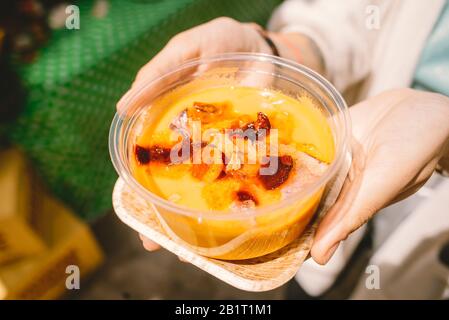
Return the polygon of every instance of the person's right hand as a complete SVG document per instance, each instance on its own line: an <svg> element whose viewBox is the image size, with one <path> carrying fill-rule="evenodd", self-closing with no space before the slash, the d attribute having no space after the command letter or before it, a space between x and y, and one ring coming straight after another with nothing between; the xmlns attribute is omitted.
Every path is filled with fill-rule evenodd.
<svg viewBox="0 0 449 320"><path fill-rule="evenodd" d="M158 54L139 70L134 82L129 90L117 104L117 108L120 110L125 99L136 92L143 86L177 66L188 60L196 58L200 58L219 54L240 52L273 54L270 47L259 32L262 28L256 24L252 23L241 23L228 17L220 17L206 23L180 33L173 37Z"/></svg>
<svg viewBox="0 0 449 320"><path fill-rule="evenodd" d="M280 57L300 63L322 74L326 71L321 52L313 40L299 33L283 33L267 32L261 27L254 23L242 23L227 17L220 17L203 24L182 32L173 37L159 53L140 69L131 87L117 104L118 110L123 109L124 101L151 81L167 73L174 67L178 66L187 61L196 58L200 58L227 53L253 53L274 54L273 50L261 34L267 35L274 44Z"/></svg>

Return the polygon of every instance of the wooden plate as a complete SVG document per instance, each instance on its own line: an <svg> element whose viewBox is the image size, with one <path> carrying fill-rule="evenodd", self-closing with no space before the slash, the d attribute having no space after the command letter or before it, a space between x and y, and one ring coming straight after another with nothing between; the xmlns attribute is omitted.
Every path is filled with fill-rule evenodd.
<svg viewBox="0 0 449 320"><path fill-rule="evenodd" d="M285 247L265 256L246 260L232 261L227 261L210 258L199 255L169 237L160 224L151 204L141 198L128 187L122 179L117 180L113 193L113 206L118 217L126 224L135 230L183 259L223 281L237 288L248 291L267 291L277 288L292 279L304 261L308 257L316 227L319 221L336 199L339 193L350 166L351 158L348 154L345 164L333 181L331 182L315 217L300 237Z"/></svg>

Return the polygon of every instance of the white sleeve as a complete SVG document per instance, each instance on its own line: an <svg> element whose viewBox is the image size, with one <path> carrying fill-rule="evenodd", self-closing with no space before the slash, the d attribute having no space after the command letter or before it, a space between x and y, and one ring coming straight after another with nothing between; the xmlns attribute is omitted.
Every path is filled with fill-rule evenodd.
<svg viewBox="0 0 449 320"><path fill-rule="evenodd" d="M322 52L326 70L326 77L341 91L368 75L370 71L375 34L366 24L370 4L376 1L358 0L341 0L337 1L317 0L288 0L278 7L271 18L268 26L269 30L279 32L296 32L304 34L313 40ZM377 2L384 5L384 1Z"/></svg>

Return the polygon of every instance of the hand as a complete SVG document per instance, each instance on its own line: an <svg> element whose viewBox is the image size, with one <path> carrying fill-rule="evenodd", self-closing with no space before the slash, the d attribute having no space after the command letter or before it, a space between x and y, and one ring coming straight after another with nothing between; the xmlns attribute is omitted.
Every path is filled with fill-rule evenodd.
<svg viewBox="0 0 449 320"><path fill-rule="evenodd" d="M401 89L387 92L351 107L350 112L353 125L353 164L337 201L320 223L311 252L313 259L320 264L325 264L333 254L341 241L371 218L379 210L416 192L432 174L438 162L449 148L449 99L441 95L416 91L409 89Z"/></svg>
<svg viewBox="0 0 449 320"><path fill-rule="evenodd" d="M205 57L219 54L240 52L273 54L272 50L265 40L261 35L263 28L254 23L241 23L228 17L221 17L180 33L173 37L167 44L156 56L140 69L131 88L117 104L117 108L121 109L124 100L152 80L164 74L174 67L190 59ZM320 51L313 41L307 37L298 33L285 34L275 33L266 33L275 44L281 57L299 62L320 73L324 73L324 64Z"/></svg>
<svg viewBox="0 0 449 320"><path fill-rule="evenodd" d="M140 69L131 88L124 97L136 91L139 87L164 74L174 67L179 65L188 60L225 53L240 52L246 52L272 54L272 50L260 34L259 30L263 29L254 23L241 23L230 18L225 17L221 17L211 21L180 33L173 37L166 45L156 56ZM124 99L122 98L118 104L119 110Z"/></svg>

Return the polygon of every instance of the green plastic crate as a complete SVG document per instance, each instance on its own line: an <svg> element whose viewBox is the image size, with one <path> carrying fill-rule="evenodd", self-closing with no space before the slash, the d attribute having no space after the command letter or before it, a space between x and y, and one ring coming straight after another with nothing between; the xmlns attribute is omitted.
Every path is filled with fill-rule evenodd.
<svg viewBox="0 0 449 320"><path fill-rule="evenodd" d="M111 192L117 177L108 156L108 130L114 114L116 103L130 85L138 69L163 47L170 37L181 31L220 16L229 16L242 21L254 21L263 25L275 7L279 4L280 0L191 0L115 1L111 0L108 15L100 19L91 16L92 1L80 1L80 30L56 30L49 44L41 50L38 61L22 69L21 73L29 94L25 110L11 134L11 139L25 150L53 193L75 209L80 216L89 219L95 218L111 208Z"/></svg>

